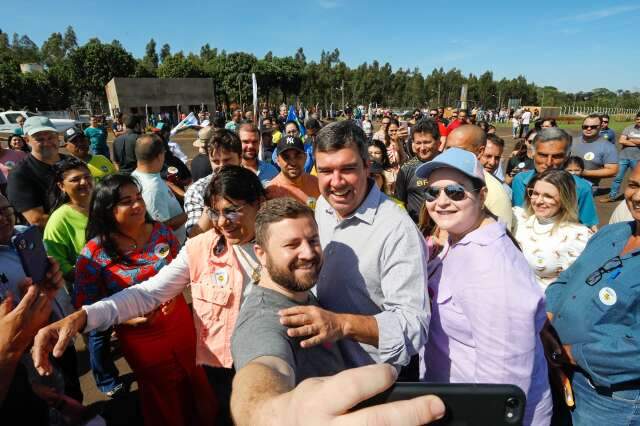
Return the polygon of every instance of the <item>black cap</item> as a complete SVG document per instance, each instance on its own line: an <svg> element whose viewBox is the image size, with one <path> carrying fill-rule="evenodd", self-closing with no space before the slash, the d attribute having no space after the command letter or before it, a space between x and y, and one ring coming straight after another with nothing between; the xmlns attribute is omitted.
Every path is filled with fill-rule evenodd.
<svg viewBox="0 0 640 426"><path fill-rule="evenodd" d="M305 153L303 141L299 137L295 136L283 136L279 142L277 146L277 150L278 156L287 150L294 149L301 151L299 152Z"/></svg>
<svg viewBox="0 0 640 426"><path fill-rule="evenodd" d="M76 137L80 136L84 137L84 133L79 128L75 127L71 127L64 131L64 135L63 138L65 143L69 142L76 138Z"/></svg>

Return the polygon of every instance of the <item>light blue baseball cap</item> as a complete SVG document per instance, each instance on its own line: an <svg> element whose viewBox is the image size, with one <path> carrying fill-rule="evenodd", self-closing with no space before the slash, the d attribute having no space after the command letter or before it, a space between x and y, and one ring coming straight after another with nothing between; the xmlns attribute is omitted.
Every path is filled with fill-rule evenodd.
<svg viewBox="0 0 640 426"><path fill-rule="evenodd" d="M425 163L418 167L415 174L420 178L428 178L434 170L442 168L452 168L462 173L470 178L479 180L484 183L485 181L483 168L476 156L471 152L458 148L453 147L446 150L437 156L431 161Z"/></svg>
<svg viewBox="0 0 640 426"><path fill-rule="evenodd" d="M31 136L39 132L48 131L57 132L57 130L49 118L42 116L33 116L26 119L24 125L24 131L26 135Z"/></svg>

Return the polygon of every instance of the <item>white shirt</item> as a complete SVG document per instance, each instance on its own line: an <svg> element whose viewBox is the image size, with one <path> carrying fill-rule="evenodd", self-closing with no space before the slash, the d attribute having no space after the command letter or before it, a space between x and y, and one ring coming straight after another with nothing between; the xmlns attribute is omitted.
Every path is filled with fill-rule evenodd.
<svg viewBox="0 0 640 426"><path fill-rule="evenodd" d="M593 232L584 225L577 223L562 223L554 228L555 222L541 223L534 215L528 216L522 207L513 207L514 212L517 222L517 228L514 235L522 250L525 257L535 274L537 282L543 290L557 278L561 272L567 269L582 252Z"/></svg>
<svg viewBox="0 0 640 426"><path fill-rule="evenodd" d="M522 124L524 125L528 125L530 124L530 120L532 115L530 111L524 111L522 115Z"/></svg>

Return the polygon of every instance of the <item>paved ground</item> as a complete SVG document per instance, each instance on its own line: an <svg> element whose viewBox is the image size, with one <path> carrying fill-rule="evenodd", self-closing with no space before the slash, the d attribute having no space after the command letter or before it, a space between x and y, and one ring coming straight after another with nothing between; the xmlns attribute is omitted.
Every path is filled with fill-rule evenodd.
<svg viewBox="0 0 640 426"><path fill-rule="evenodd" d="M84 403L103 415L108 421L108 425L142 425L142 420L139 407L137 385L128 365L117 349L117 342L113 341L116 352L116 364L127 383L132 385L130 392L124 399L110 400L97 390L89 367L88 356L84 342L80 337L76 341L80 364L81 383L85 398ZM180 134L175 139L181 146L184 151L191 159L198 151L192 147L192 143L196 136L196 131L187 131ZM616 204L605 204L597 203L598 212L601 220L601 225L606 224ZM507 154L511 152L515 142L510 136L510 129L499 128L497 133L506 140L507 146L505 150ZM610 179L604 181L603 185L608 186Z"/></svg>

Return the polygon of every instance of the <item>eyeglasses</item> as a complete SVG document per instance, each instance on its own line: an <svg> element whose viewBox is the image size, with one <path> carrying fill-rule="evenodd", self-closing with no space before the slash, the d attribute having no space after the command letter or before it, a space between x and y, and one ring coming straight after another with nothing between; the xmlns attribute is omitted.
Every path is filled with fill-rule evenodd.
<svg viewBox="0 0 640 426"><path fill-rule="evenodd" d="M425 190L425 200L428 202L432 202L438 199L440 194L442 190L448 198L453 201L462 201L466 197L466 193L467 189L463 186L459 184L452 184L442 187L428 186ZM474 189L468 192L474 192L480 189Z"/></svg>
<svg viewBox="0 0 640 426"><path fill-rule="evenodd" d="M548 194L540 193L536 191L532 188L528 188L527 190L527 194L530 199L537 199L541 198L543 202L550 203L554 203L558 201L555 198Z"/></svg>
<svg viewBox="0 0 640 426"><path fill-rule="evenodd" d="M208 209L207 213L209 218L213 223L217 223L222 215L222 217L231 222L236 222L240 217L242 213L241 210L246 206L246 204L235 208L227 208L223 209L222 214L212 209Z"/></svg>
<svg viewBox="0 0 640 426"><path fill-rule="evenodd" d="M582 125L582 129L584 130L591 129L591 130L600 128L600 125Z"/></svg>
<svg viewBox="0 0 640 426"><path fill-rule="evenodd" d="M599 282L602 278L604 274L612 271L621 267L622 265L622 260L619 256L615 256L607 261L604 265L600 267L586 278L585 283L590 286L593 286Z"/></svg>

